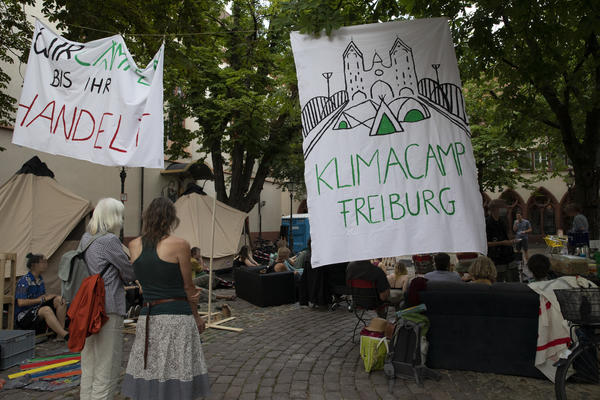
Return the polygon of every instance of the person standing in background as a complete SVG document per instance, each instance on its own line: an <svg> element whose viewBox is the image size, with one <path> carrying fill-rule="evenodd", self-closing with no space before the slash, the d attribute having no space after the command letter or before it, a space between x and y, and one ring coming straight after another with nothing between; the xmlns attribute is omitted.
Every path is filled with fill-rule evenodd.
<svg viewBox="0 0 600 400"><path fill-rule="evenodd" d="M517 241L516 245L517 251L523 251L523 259L524 263L527 263L528 257L528 233L532 233L532 228L530 222L522 217L521 213L517 212L515 220L513 226L513 232L515 232Z"/></svg>
<svg viewBox="0 0 600 400"><path fill-rule="evenodd" d="M145 303L137 323L135 340L133 344L122 385L122 394L133 399L152 399L161 400L176 399L189 400L209 395L209 380L201 343L200 335L205 329L205 322L198 313L197 306L199 293L192 282L191 251L189 243L184 239L170 235L179 222L173 202L165 198L160 197L153 200L143 213L142 235L128 243L136 275L143 288Z"/></svg>
<svg viewBox="0 0 600 400"><path fill-rule="evenodd" d="M84 347L81 353L81 371L80 398L84 400L113 399L116 389L121 367L123 339L123 321L126 314L126 299L123 281L129 282L135 280L133 269L119 239L118 235L123 223L124 204L114 198L105 198L100 200L95 208L87 229L81 240L81 246L85 247L90 241L97 237L85 253L85 259L90 275L99 274L106 266L111 265L103 275L105 290L105 309L109 318L98 333L86 338Z"/></svg>

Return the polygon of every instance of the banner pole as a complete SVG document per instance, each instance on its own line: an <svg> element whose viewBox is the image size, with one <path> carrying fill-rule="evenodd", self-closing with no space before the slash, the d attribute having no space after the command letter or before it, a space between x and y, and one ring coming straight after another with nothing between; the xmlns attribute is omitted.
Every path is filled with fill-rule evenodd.
<svg viewBox="0 0 600 400"><path fill-rule="evenodd" d="M214 196L213 199L212 213L211 234L211 247L209 265L209 284L208 307L208 325L212 324L211 323L212 307L212 295L213 269L214 247L215 226L216 204L216 196Z"/></svg>

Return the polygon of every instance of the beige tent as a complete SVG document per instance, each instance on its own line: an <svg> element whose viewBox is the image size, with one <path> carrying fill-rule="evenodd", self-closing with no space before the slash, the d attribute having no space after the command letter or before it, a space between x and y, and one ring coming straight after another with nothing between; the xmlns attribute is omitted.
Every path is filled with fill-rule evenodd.
<svg viewBox="0 0 600 400"><path fill-rule="evenodd" d="M22 275L27 272L26 263L26 253L44 254L49 259L63 243L67 237L92 208L89 201L74 194L57 183L53 178L53 173L35 156L16 174L5 183L0 189L0 252L9 252L17 254L17 275ZM56 272L48 271L44 276L47 288L55 286L51 283L56 280ZM32 163L37 167L43 167L44 171L37 175L31 168Z"/></svg>
<svg viewBox="0 0 600 400"><path fill-rule="evenodd" d="M212 197L195 193L191 193L182 196L176 201L175 205L180 223L172 234L186 239L192 247L199 247L204 257L210 257L211 239L211 228L213 201ZM214 258L230 256L237 252L243 227L247 214L216 200L214 252Z"/></svg>

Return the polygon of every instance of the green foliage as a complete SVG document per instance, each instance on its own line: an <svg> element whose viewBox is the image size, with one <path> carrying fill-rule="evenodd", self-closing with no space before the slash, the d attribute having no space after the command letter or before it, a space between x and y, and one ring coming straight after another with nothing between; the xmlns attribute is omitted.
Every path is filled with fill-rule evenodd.
<svg viewBox="0 0 600 400"><path fill-rule="evenodd" d="M518 148L524 142L544 147L558 158L565 152L572 162L575 175L575 197L592 221L591 231L595 237L600 224L598 210L600 203L598 192L600 188L600 49L598 29L600 25L600 2L587 0L478 1L456 0L422 0L376 1L361 2L352 0L298 0L287 2L281 20L303 32L321 34L324 29L328 33L339 26L410 17L447 17L452 31L462 79L466 81L493 81L497 89L495 98L483 101L489 109L478 116L481 111L472 108L468 110L476 119L493 118L494 123L472 124L476 156L491 173L484 173L483 187L489 188L507 183L510 179L507 173L501 173L503 164L515 162L493 154L492 145L499 149Z"/></svg>
<svg viewBox="0 0 600 400"><path fill-rule="evenodd" d="M163 0L134 0L123 3L115 0L101 2L74 0L44 0L44 13L68 32L66 36L74 40L90 40L106 36L106 32L93 31L80 26L106 31L123 33L131 52L137 60L147 61L158 48L165 33L165 124L166 154L173 158L187 157L211 157L215 178L215 187L218 199L244 211L249 211L257 201L265 179L279 166L279 172L273 173L280 179L287 181L284 166L294 142L301 136L294 66L285 32L271 29L270 16L277 13L275 4L266 5L259 1L231 1L231 16L225 12L225 1ZM194 118L199 127L195 132L185 129L182 123L185 118ZM193 140L200 144L201 154L187 154L186 149Z"/></svg>
<svg viewBox="0 0 600 400"><path fill-rule="evenodd" d="M13 64L16 62L26 62L32 33L32 25L27 21L23 6L33 4L35 0L3 0L0 4L0 62L7 64ZM7 126L12 126L17 100L5 93L11 78L5 70L0 69L0 125ZM4 150L1 146L0 150Z"/></svg>

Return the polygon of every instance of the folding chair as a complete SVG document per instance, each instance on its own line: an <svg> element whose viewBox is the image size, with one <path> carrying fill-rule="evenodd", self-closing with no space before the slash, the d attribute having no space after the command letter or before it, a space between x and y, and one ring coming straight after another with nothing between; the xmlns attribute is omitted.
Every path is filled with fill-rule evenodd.
<svg viewBox="0 0 600 400"><path fill-rule="evenodd" d="M354 328L352 338L352 343L355 343L354 339L356 331L360 323L362 322L363 326L367 326L364 316L365 313L370 310L379 311L378 314L384 318L387 318L387 308L389 304L381 300L378 293L374 282L360 279L347 280L347 286L349 289L352 300L352 309L358 320Z"/></svg>

